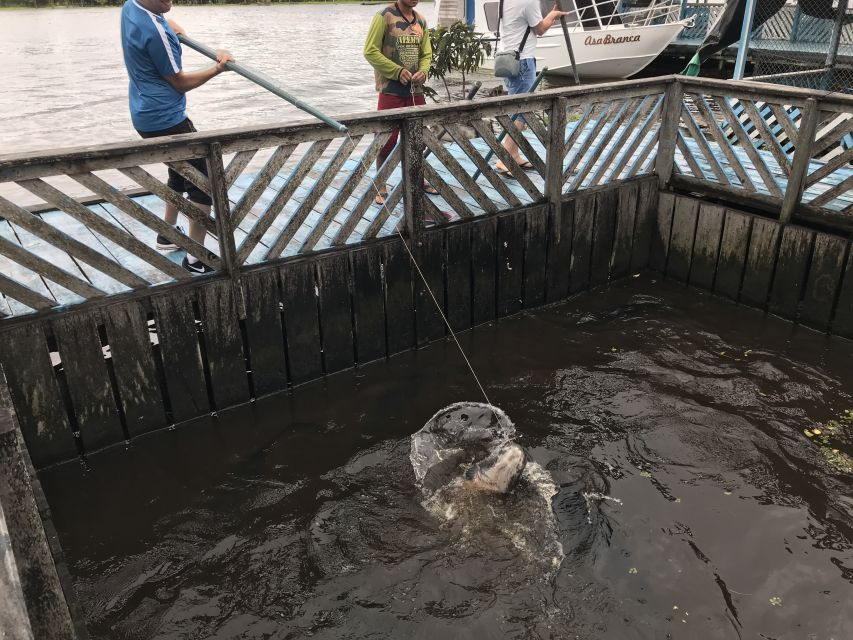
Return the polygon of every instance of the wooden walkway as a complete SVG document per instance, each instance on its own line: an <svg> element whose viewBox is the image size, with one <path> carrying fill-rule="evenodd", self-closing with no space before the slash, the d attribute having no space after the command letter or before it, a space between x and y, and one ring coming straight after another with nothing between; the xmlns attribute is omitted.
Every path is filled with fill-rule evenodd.
<svg viewBox="0 0 853 640"><path fill-rule="evenodd" d="M580 191L656 173L679 188L749 201L789 219L804 212L853 221L853 150L846 143L853 129L850 97L773 86L681 78L553 90L526 96L358 116L350 121L350 138L312 124L269 130L248 129L28 158L0 158L0 181L53 204L31 214L22 202L0 195L0 319L71 306L95 298L188 279L192 276L180 267L185 251L232 275L242 267L390 236L402 222L407 232L429 220L454 221L557 201ZM206 225L209 233L204 246L178 236L182 250L164 254L153 250L157 233L175 232L161 221L166 201ZM205 217L192 203L165 187L165 162L210 193L224 217ZM516 167L500 145L498 135L512 135L533 166L526 172ZM402 125L401 142L378 173L374 159L394 126ZM65 182L101 197L100 204L81 205ZM389 185L388 206L375 205L373 180ZM210 179L201 175L186 160L203 157L213 167ZM440 192L429 197L412 183L416 173ZM151 195L129 197L118 190L129 181ZM522 136L510 118L521 113L530 126ZM513 178L497 173L494 154L513 170Z"/></svg>

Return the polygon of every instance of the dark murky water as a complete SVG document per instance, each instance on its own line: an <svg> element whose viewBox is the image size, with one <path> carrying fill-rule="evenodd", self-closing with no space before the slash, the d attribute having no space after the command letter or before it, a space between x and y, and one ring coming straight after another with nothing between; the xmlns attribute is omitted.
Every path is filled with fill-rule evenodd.
<svg viewBox="0 0 853 640"><path fill-rule="evenodd" d="M844 639L853 637L853 474L839 469L853 452L853 425L811 439L803 433L853 407L853 345L645 277L549 310L478 329L462 340L494 403L508 412L533 460L547 471L557 488L549 509L528 481L512 497L480 502L448 520L422 508L409 461L409 437L438 409L460 399L481 400L453 345L440 344L342 375L219 418L141 439L130 449L95 455L85 475L76 464L43 473L44 484L94 639L239 638L704 638ZM566 556L561 561L552 554L555 538Z"/></svg>

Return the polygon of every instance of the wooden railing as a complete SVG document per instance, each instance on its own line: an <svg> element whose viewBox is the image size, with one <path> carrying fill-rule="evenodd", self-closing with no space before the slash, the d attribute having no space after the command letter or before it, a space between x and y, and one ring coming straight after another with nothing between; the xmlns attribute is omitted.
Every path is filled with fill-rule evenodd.
<svg viewBox="0 0 853 640"><path fill-rule="evenodd" d="M678 188L751 203L789 221L795 213L848 224L851 216L853 97L780 87L677 77L542 91L535 94L344 117L350 133L342 136L319 123L231 130L0 159L0 318L30 316L104 297L186 280L191 277L176 260L184 253L164 254L153 248L157 233L236 282L251 265L363 242L402 231L416 244L426 224L438 224L545 203L557 206L569 193L657 173L662 188ZM164 183L168 165L213 198L213 216ZM166 203L204 226L209 234L203 246L162 221ZM532 164L528 171L518 166L498 141L510 135ZM373 164L395 127L401 129L400 141L378 171ZM375 205L376 185L389 185L387 202ZM210 169L206 178L189 163L202 158ZM506 164L513 178L497 173L492 156ZM522 116L529 129L523 136L512 122ZM435 197L424 193L425 182L439 191ZM45 203L33 208L34 197Z"/></svg>
<svg viewBox="0 0 853 640"><path fill-rule="evenodd" d="M415 241L426 221L439 223L510 210L536 203L559 202L563 194L653 172L665 79L640 83L623 83L458 104L389 111L344 118L349 134L341 135L320 124L230 130L43 154L0 158L0 316L14 317L72 305L106 296L184 280L192 276L172 257L153 248L157 233L166 237L187 253L237 280L243 267L391 235L399 226ZM212 198L214 215L208 215L186 197L171 190L164 179L168 165ZM203 246L162 221L165 204L172 204L183 216L203 224L209 234ZM531 171L518 166L498 140L510 135L531 162ZM400 142L377 171L374 161L395 127L401 129ZM376 185L390 185L386 205L375 205ZM497 173L492 155L506 164L513 178ZM528 124L528 135L521 135L512 122L522 116ZM189 163L203 158L209 169L207 178ZM440 194L428 197L420 186L426 181ZM45 203L33 208L34 198Z"/></svg>

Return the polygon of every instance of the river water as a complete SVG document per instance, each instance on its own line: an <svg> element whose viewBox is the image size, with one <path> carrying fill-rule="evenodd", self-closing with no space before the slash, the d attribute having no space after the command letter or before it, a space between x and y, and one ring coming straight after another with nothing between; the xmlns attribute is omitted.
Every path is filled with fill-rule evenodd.
<svg viewBox="0 0 853 640"><path fill-rule="evenodd" d="M130 122L127 101L127 80L120 44L120 8L97 8L0 11L0 55L4 61L0 97L0 154L139 139ZM215 48L228 48L241 62L270 76L289 92L327 113L337 115L373 110L376 102L372 70L361 54L369 22L380 7L344 4L340 5L218 6L176 6L168 15L184 27L190 36ZM188 112L199 130L278 123L309 116L236 74L224 74L188 95ZM184 47L185 65L189 70L210 65L207 59ZM421 10L431 18L434 5L425 2Z"/></svg>
<svg viewBox="0 0 853 640"><path fill-rule="evenodd" d="M840 640L853 637L853 472L843 469L853 451L853 420L834 431L827 423L853 407L852 343L794 327L784 322L645 275L557 306L463 334L462 341L493 402L514 420L520 441L557 490L546 509L524 481L510 497L486 499L454 520L423 508L409 459L410 438L437 410L459 400L483 400L453 345L440 343L319 382L210 420L157 433L91 458L89 472L74 463L41 474L93 639L477 638L710 639Z"/></svg>

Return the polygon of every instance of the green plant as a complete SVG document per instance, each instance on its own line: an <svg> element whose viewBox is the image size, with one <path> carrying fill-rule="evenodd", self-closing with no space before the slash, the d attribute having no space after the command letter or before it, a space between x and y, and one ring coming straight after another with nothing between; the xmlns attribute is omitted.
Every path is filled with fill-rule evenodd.
<svg viewBox="0 0 853 640"><path fill-rule="evenodd" d="M440 26L429 32L433 51L433 58L428 77L440 79L444 84L447 95L448 101L452 100L450 89L447 82L447 75L456 71L460 72L462 76L462 92L466 93L466 81L467 75L477 70L492 51L492 45L483 34L476 32L472 26L458 21L448 27Z"/></svg>

